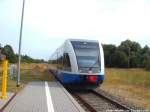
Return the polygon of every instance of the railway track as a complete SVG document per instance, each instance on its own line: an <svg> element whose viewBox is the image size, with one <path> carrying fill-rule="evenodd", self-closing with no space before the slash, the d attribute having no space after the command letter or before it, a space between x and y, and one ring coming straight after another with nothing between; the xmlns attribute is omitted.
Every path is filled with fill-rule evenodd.
<svg viewBox="0 0 150 112"><path fill-rule="evenodd" d="M118 102L107 96L103 93L102 95L101 92L98 92L94 90L85 91L79 92L80 91L76 92L78 91L72 91L68 89L68 90L73 96L82 107L84 108L86 112L132 112L132 109L131 109L124 105ZM51 70L49 71L53 74L56 74Z"/></svg>
<svg viewBox="0 0 150 112"><path fill-rule="evenodd" d="M91 91L83 92L71 92L71 93L77 100L81 105L87 112L131 112L131 109L127 107L124 105L120 104L120 103L115 101L110 98L109 98L104 95L103 95L96 91L92 90Z"/></svg>

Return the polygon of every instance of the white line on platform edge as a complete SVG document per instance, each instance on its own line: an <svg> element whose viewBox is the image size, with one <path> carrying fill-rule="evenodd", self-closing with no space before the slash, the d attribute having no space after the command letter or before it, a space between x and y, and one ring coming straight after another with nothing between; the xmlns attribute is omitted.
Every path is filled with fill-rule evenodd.
<svg viewBox="0 0 150 112"><path fill-rule="evenodd" d="M45 88L46 92L47 104L48 112L54 112L53 103L52 105L52 100L49 88L48 83L49 82L45 81Z"/></svg>

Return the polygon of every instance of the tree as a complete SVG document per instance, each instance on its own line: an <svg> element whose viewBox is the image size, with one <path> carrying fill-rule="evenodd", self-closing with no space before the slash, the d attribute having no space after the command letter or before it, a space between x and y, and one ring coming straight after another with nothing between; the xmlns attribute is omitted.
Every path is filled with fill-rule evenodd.
<svg viewBox="0 0 150 112"><path fill-rule="evenodd" d="M114 45L110 45L112 44L108 45L104 44L103 46L104 52L105 61L105 65L108 67L114 67L115 65L114 61L113 60L114 54L116 50L116 46Z"/></svg>
<svg viewBox="0 0 150 112"><path fill-rule="evenodd" d="M133 41L127 40L126 40L122 42L121 43L119 47L119 49L124 51L127 55L131 55L128 53L132 52L139 52L141 49L141 47L139 43ZM130 49L130 52L129 51Z"/></svg>
<svg viewBox="0 0 150 112"><path fill-rule="evenodd" d="M9 61L11 63L16 63L16 59L17 60L13 50L11 46L10 45L6 45L6 47L5 45L2 51L2 53L6 55L6 57Z"/></svg>
<svg viewBox="0 0 150 112"><path fill-rule="evenodd" d="M140 55L141 47L139 43L133 41L127 40L126 40L122 42L118 48L120 50L124 52L128 57L128 65L129 69L131 67L138 67L139 65L140 60L140 56L138 55Z"/></svg>
<svg viewBox="0 0 150 112"><path fill-rule="evenodd" d="M26 55L21 56L22 60L21 59L22 62L31 63L34 61L32 58Z"/></svg>
<svg viewBox="0 0 150 112"><path fill-rule="evenodd" d="M145 69L149 71L150 71L150 60L148 60L145 65Z"/></svg>
<svg viewBox="0 0 150 112"><path fill-rule="evenodd" d="M113 59L115 63L115 67L126 68L128 65L128 58L126 54L122 51L118 50L117 49L114 55Z"/></svg>
<svg viewBox="0 0 150 112"><path fill-rule="evenodd" d="M148 70L150 70L150 48L147 46L145 46L141 51L140 59L141 63L141 67L143 67L147 69Z"/></svg>

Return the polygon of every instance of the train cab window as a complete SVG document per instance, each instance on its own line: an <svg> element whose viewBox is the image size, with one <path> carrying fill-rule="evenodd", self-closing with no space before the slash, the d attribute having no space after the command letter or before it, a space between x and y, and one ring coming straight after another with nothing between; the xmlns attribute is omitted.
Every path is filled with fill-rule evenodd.
<svg viewBox="0 0 150 112"><path fill-rule="evenodd" d="M71 67L70 60L68 53L64 53L63 58L63 62L64 70L69 71L71 71Z"/></svg>
<svg viewBox="0 0 150 112"><path fill-rule="evenodd" d="M83 68L86 67L87 68L92 67L96 68L100 66L99 63L99 52L96 50L87 49L83 49L77 50L76 48L76 54L78 62L78 66L82 68L83 66Z"/></svg>
<svg viewBox="0 0 150 112"><path fill-rule="evenodd" d="M93 67L92 68L96 69L100 68L100 61L99 59L100 55L99 55L100 53L99 48L99 44L96 42L84 42L72 41L72 44L74 48L76 56L79 69L85 69L89 68Z"/></svg>

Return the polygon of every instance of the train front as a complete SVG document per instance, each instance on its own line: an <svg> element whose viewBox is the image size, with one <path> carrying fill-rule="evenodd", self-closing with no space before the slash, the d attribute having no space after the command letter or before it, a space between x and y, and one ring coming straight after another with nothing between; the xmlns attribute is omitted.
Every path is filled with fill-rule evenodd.
<svg viewBox="0 0 150 112"><path fill-rule="evenodd" d="M80 86L92 87L96 87L103 82L104 78L104 59L102 46L97 42L93 42L79 41L72 41L72 46L73 46L76 57L78 68L78 73L80 76L79 80L77 81Z"/></svg>

